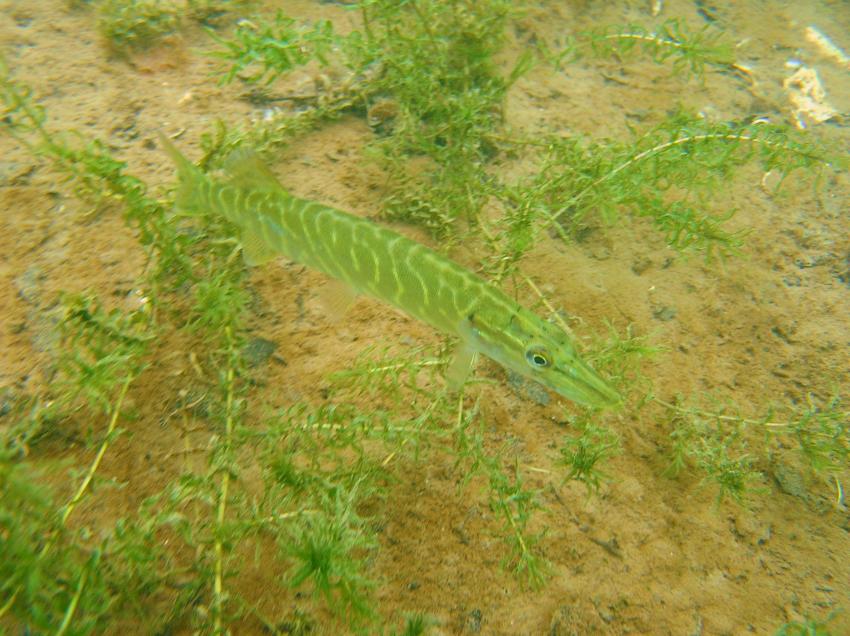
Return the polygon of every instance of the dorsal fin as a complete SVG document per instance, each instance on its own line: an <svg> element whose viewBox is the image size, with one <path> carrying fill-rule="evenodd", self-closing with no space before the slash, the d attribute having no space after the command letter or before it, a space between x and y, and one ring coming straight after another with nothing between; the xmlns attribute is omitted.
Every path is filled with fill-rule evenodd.
<svg viewBox="0 0 850 636"><path fill-rule="evenodd" d="M245 147L240 147L232 151L224 163L223 169L229 176L232 183L238 187L271 190L284 189L276 177L261 159L255 150Z"/></svg>

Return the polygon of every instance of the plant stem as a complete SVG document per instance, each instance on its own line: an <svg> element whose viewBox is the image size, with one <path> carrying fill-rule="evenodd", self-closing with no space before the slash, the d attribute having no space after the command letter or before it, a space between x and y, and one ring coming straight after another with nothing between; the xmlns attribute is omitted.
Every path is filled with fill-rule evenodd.
<svg viewBox="0 0 850 636"><path fill-rule="evenodd" d="M794 422L776 422L757 420L711 412L698 409L686 409L660 399L661 398L653 397L653 401L662 406L672 410L680 414L692 414L724 421L739 422L749 425L759 425L771 428L786 428L792 426ZM850 417L850 412L840 414L843 417Z"/></svg>
<svg viewBox="0 0 850 636"><path fill-rule="evenodd" d="M59 628L56 632L56 636L61 636L67 631L76 609L83 590L85 586L89 571L87 567L83 571L76 589L74 596L66 609L62 622Z"/></svg>
<svg viewBox="0 0 850 636"><path fill-rule="evenodd" d="M652 42L657 44L670 46L676 48L683 48L683 44L680 42L666 38L660 37L655 34L620 33L619 33L604 36L602 40L625 40L630 39L647 42Z"/></svg>
<svg viewBox="0 0 850 636"><path fill-rule="evenodd" d="M225 518L226 506L229 484L230 472L226 467L222 476L216 520L216 536L214 548L215 556L214 601L214 634L222 634L223 577L223 544L221 536ZM232 362L233 348L231 328L227 326L225 331L230 357L227 371L226 404L225 448L229 447L233 428L234 370Z"/></svg>
<svg viewBox="0 0 850 636"><path fill-rule="evenodd" d="M114 407L111 419L102 444L85 478L72 499L65 507L61 519L61 525L64 526L68 518L76 506L81 500L89 486L101 462L110 443L111 437L115 429L120 411L129 386L133 379L133 375L128 375L123 385L117 401ZM42 552L45 553L49 545L49 543Z"/></svg>
<svg viewBox="0 0 850 636"><path fill-rule="evenodd" d="M134 377L128 374L123 385L117 401L113 409L112 416L102 444L85 478L72 499L67 503L60 518L60 525L64 527L70 515L76 506L82 499L92 480L102 460L109 445L111 436L115 429L120 411L129 386ZM57 634L64 633L73 614L83 588L88 571L86 570L83 575L74 598L66 611L65 616ZM0 607L0 619L4 616L14 604L23 586L19 586L12 594L6 604ZM56 542L56 533L46 541L38 556L39 561L47 554Z"/></svg>

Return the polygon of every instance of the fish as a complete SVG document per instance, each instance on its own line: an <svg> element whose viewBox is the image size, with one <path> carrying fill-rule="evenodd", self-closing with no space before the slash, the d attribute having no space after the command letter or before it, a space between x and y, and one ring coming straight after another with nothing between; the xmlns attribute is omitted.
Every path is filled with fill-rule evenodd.
<svg viewBox="0 0 850 636"><path fill-rule="evenodd" d="M623 402L618 392L581 357L573 340L563 329L528 310L491 283L434 250L370 220L289 193L255 152L237 148L226 160L223 177L210 175L189 161L166 136L160 135L162 145L176 166L178 182L174 207L188 213L204 211L222 215L238 228L245 261L250 266L258 266L280 256L318 270L342 283L354 295L365 294L390 304L439 331L460 339L446 376L450 386L461 386L473 367L477 354L483 354L507 369L539 383L566 399L593 409L615 408Z"/></svg>

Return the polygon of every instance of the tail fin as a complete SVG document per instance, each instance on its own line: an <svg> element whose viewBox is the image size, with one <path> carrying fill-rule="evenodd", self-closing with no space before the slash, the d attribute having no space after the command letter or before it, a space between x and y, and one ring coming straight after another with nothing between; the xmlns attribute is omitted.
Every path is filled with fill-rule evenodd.
<svg viewBox="0 0 850 636"><path fill-rule="evenodd" d="M206 178L203 172L188 160L163 133L159 132L160 142L175 164L179 181L175 203L177 207L189 212L197 207L196 189L199 182Z"/></svg>

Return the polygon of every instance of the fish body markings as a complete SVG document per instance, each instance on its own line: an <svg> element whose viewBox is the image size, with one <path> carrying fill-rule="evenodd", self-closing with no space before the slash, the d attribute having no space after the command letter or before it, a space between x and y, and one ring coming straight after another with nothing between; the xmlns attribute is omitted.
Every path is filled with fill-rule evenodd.
<svg viewBox="0 0 850 636"><path fill-rule="evenodd" d="M439 330L461 338L461 351L468 355L483 353L503 366L539 382L564 397L587 406L599 408L618 406L622 399L595 370L582 360L568 334L515 302L495 286L433 250L394 231L349 213L290 195L254 155L242 152L231 158L230 180L214 179L189 162L165 137L161 137L164 147L177 165L179 182L176 205L187 210L205 209L223 215L239 228L247 262L258 265L279 254L319 270L349 285L355 292L368 294L391 304Z"/></svg>

